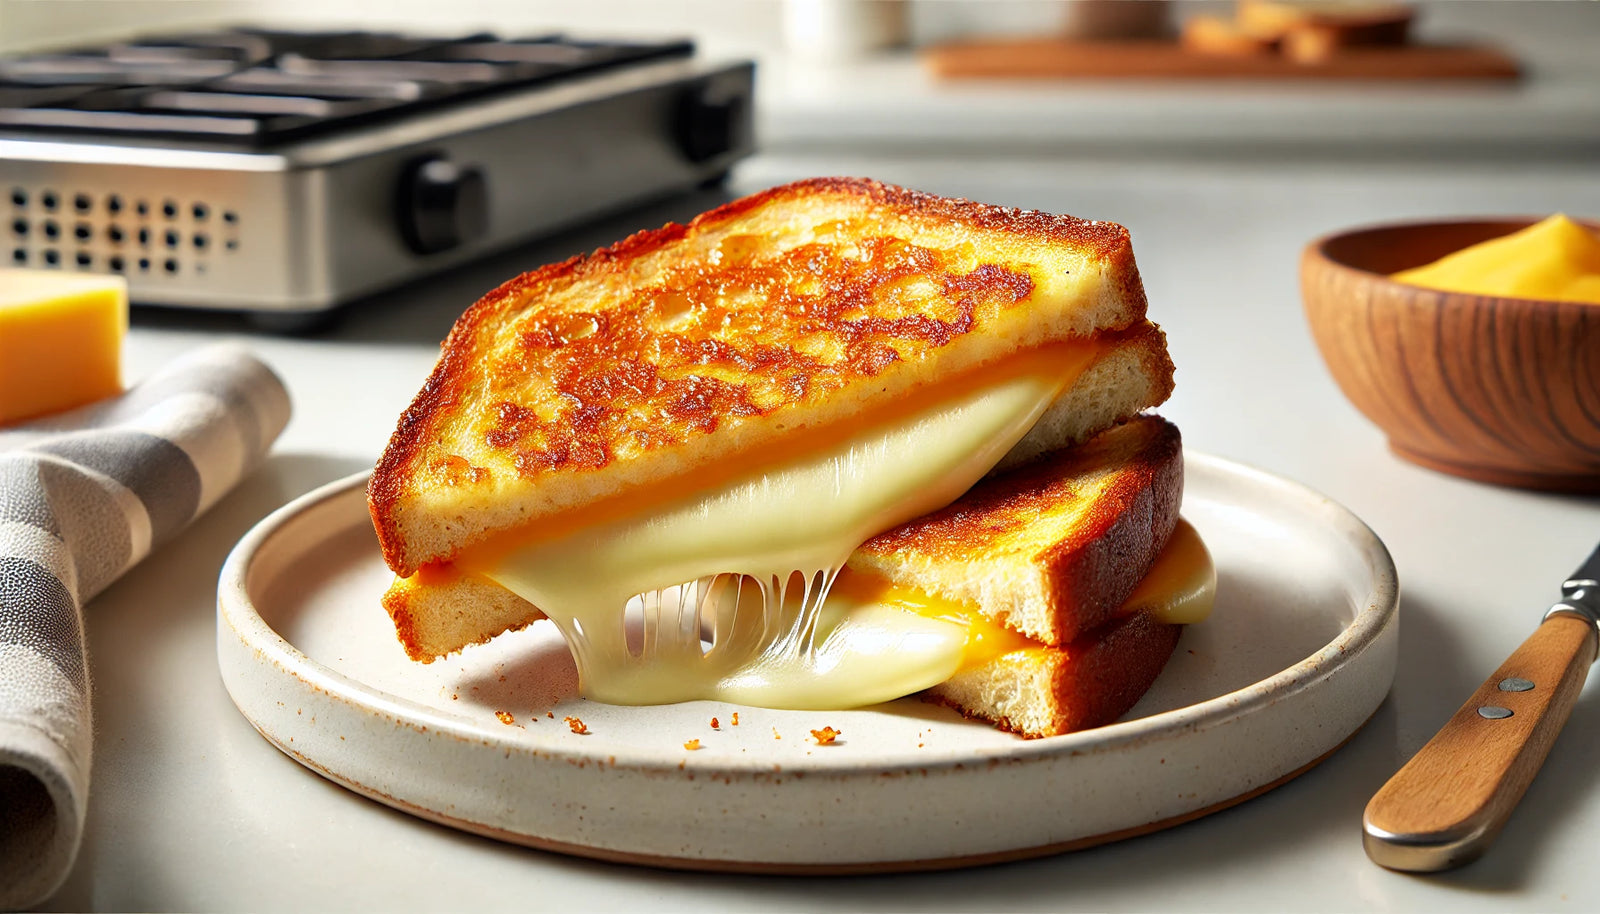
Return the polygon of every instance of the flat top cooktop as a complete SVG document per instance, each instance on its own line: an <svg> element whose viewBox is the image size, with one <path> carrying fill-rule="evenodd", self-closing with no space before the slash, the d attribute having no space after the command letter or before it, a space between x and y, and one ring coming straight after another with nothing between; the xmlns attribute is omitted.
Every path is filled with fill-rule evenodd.
<svg viewBox="0 0 1600 914"><path fill-rule="evenodd" d="M396 118L493 94L546 85L650 61L693 56L692 41L632 42L574 40L557 34L508 40L486 33L450 38L362 32L299 32L238 28L137 40L100 47L0 59L0 130L126 138L152 137L262 147Z"/></svg>

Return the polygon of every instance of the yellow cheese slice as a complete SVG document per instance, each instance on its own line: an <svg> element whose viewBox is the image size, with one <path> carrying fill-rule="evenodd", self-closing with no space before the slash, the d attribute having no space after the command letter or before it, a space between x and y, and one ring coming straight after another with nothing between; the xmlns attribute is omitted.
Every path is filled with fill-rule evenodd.
<svg viewBox="0 0 1600 914"><path fill-rule="evenodd" d="M42 270L0 269L0 425L79 406L121 392L121 349L127 326L127 289L123 278Z"/></svg>

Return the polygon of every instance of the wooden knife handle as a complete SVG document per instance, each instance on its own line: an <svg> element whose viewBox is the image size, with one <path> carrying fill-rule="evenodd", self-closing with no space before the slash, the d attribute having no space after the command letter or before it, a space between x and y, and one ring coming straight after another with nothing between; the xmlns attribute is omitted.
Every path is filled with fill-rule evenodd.
<svg viewBox="0 0 1600 914"><path fill-rule="evenodd" d="M1363 816L1364 846L1372 861L1392 869L1421 872L1449 869L1475 860L1493 841L1536 774L1570 713L1598 650L1595 625L1574 615L1551 615L1472 696L1443 727L1370 801Z"/></svg>

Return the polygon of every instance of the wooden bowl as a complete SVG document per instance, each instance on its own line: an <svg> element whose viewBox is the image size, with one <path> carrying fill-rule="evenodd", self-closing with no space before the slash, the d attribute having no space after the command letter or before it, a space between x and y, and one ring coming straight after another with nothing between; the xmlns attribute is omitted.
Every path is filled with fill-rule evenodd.
<svg viewBox="0 0 1600 914"><path fill-rule="evenodd" d="M1600 493L1600 305L1472 295L1429 290L1394 282L1387 274L1425 264L1469 245L1521 229L1535 220L1507 219L1390 225L1349 231L1321 238L1305 248L1301 263L1303 302L1314 337L1335 380L1354 405L1388 435L1390 448L1400 457L1433 469L1495 484L1571 492Z"/></svg>

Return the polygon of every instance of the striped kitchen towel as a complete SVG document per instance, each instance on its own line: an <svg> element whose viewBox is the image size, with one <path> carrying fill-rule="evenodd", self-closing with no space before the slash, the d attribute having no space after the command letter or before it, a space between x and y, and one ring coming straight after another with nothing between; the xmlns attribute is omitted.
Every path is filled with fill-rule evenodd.
<svg viewBox="0 0 1600 914"><path fill-rule="evenodd" d="M269 368L239 345L221 344L190 353L118 397L0 431L0 910L31 906L48 897L65 878L75 857L84 821L91 760L91 718L81 606L215 502L259 462L289 419L287 390Z"/></svg>

